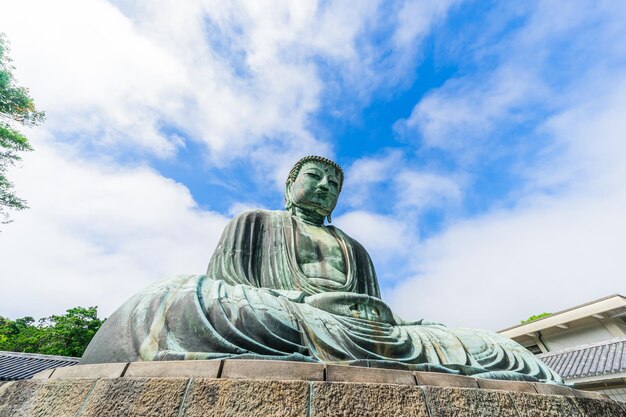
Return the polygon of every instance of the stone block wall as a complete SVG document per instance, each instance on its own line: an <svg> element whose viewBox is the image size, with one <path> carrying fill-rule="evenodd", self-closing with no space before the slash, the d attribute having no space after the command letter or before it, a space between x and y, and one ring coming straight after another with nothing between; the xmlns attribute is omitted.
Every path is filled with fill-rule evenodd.
<svg viewBox="0 0 626 417"><path fill-rule="evenodd" d="M626 407L622 403L592 395L585 396L565 387L551 387L552 393L540 393L537 385L503 383L480 389L481 382L462 377L456 382L451 375L398 373L367 368L339 367L335 369L313 364L258 362L205 363L188 361L178 368L175 362L136 365L132 371L131 365L89 368L77 367L65 376L53 373L46 378L12 382L0 385L0 417L162 417L198 417L202 416L263 417L325 417L404 416L427 417L485 416L502 417L625 417ZM231 368L227 377L221 376L227 365Z"/></svg>

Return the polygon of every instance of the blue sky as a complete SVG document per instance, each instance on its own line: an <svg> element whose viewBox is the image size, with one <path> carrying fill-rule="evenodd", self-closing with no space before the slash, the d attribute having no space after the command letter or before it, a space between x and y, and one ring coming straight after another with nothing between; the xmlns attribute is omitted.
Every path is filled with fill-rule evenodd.
<svg viewBox="0 0 626 417"><path fill-rule="evenodd" d="M558 310L624 290L626 261L621 252L626 243L626 142L626 9L617 1L460 1L231 1L139 1L65 0L54 3L27 0L5 5L0 27L11 43L16 74L48 116L47 123L28 132L37 150L25 157L23 166L11 173L18 189L31 205L0 233L0 276L6 289L1 314L12 317L58 313L75 305L98 305L104 317L135 292L154 281L178 273L203 273L225 223L236 213L252 208L282 209L284 179L292 164L304 154L321 154L335 159L344 169L347 178L333 222L366 246L376 265L385 300L404 317L438 320L453 326L504 328L538 312Z"/></svg>

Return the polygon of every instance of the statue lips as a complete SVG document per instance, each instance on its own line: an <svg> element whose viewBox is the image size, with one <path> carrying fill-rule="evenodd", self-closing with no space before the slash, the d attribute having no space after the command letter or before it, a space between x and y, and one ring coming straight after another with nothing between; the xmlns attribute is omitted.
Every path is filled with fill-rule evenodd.
<svg viewBox="0 0 626 417"><path fill-rule="evenodd" d="M314 205L320 207L318 208L326 209L328 205L328 204L331 200L331 195L329 192L322 190L316 190L313 195L315 199L314 201L311 201Z"/></svg>
<svg viewBox="0 0 626 417"><path fill-rule="evenodd" d="M322 201L327 202L331 201L337 197L337 196L329 191L323 190L316 190L314 194L314 196Z"/></svg>

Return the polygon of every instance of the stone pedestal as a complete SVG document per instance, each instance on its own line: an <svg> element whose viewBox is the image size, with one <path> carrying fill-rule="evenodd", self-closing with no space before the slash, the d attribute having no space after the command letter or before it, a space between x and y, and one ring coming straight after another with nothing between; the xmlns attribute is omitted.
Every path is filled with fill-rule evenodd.
<svg viewBox="0 0 626 417"><path fill-rule="evenodd" d="M122 417L139 416L144 417L257 416L261 417L286 416L310 417L333 416L450 417L454 416L533 417L563 416L582 417L626 417L626 406L598 395L565 387L532 383L478 380L471 378L441 374L277 361L226 360L222 361L151 362L76 366L43 372L31 380L11 382L0 385L0 417L38 416L63 417Z"/></svg>

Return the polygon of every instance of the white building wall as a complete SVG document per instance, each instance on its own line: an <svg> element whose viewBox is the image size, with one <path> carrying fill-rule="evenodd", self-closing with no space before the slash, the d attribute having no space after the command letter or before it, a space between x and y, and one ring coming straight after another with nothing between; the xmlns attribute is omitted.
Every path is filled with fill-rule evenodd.
<svg viewBox="0 0 626 417"><path fill-rule="evenodd" d="M582 327L578 327L562 331L555 335L542 337L543 342L549 351L556 351L568 348L591 343L604 341L615 337L607 329L602 326L594 325L589 325Z"/></svg>

